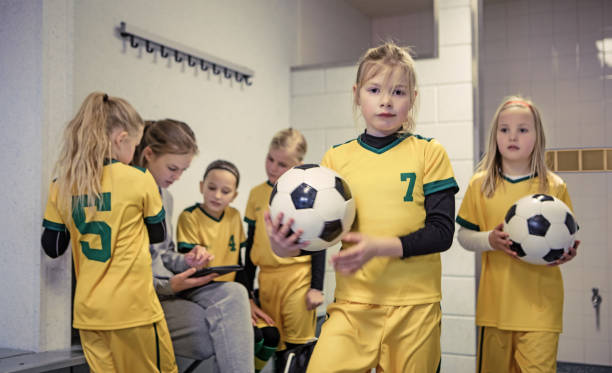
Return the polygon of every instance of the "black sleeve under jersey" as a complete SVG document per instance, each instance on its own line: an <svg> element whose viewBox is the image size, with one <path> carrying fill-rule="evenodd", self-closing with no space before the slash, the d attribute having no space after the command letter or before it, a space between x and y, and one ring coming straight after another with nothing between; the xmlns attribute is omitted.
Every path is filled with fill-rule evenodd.
<svg viewBox="0 0 612 373"><path fill-rule="evenodd" d="M166 224L165 220L160 221L162 222L152 224L146 223L147 231L148 231L149 239L150 244L153 244L163 242L166 238L167 231Z"/></svg>
<svg viewBox="0 0 612 373"><path fill-rule="evenodd" d="M236 277L236 281L242 284L246 287L249 297L249 298L253 298L253 292L254 282L256 267L251 260L250 255L253 243L254 236L255 230L255 223L248 224L247 238L245 244L245 248L244 263L239 263L244 266L244 270L238 271ZM238 260L242 261L241 259Z"/></svg>
<svg viewBox="0 0 612 373"><path fill-rule="evenodd" d="M454 221L455 208L454 189L447 189L425 196L425 203L426 216L424 227L414 232L400 238L403 250L403 257L406 258L418 255L424 255L446 251L452 244L455 226Z"/></svg>
<svg viewBox="0 0 612 373"><path fill-rule="evenodd" d="M44 228L41 238L41 244L44 251L48 256L52 258L56 258L60 256L65 252L68 247L70 240L70 235L67 230L61 231L57 231Z"/></svg>
<svg viewBox="0 0 612 373"><path fill-rule="evenodd" d="M310 287L321 291L323 290L324 276L325 272L325 268L326 250L322 250L317 252L312 253L311 264L311 283Z"/></svg>

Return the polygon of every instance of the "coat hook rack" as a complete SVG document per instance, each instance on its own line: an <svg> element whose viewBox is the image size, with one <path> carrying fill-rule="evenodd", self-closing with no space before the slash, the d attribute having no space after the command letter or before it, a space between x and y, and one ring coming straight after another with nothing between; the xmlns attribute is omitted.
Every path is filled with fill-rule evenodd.
<svg viewBox="0 0 612 373"><path fill-rule="evenodd" d="M201 68L202 71L206 71L210 67L213 74L218 75L222 73L227 80L233 78L239 83L243 82L248 86L252 85L252 79L254 75L254 71L246 67L238 65L178 43L153 34L133 26L128 26L125 22L121 22L120 27L120 34L123 38L127 38L131 47L135 48L139 48L143 42L147 53L154 53L158 49L161 57L166 58L173 54L176 62L179 63L186 59L189 67Z"/></svg>

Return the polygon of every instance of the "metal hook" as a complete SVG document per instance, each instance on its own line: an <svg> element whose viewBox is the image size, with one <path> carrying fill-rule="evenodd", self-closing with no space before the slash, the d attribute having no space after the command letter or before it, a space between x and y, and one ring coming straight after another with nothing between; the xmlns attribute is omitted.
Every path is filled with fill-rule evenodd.
<svg viewBox="0 0 612 373"><path fill-rule="evenodd" d="M253 83L249 81L250 76L246 76L246 74L244 77L245 83L247 86L251 86L252 84Z"/></svg>
<svg viewBox="0 0 612 373"><path fill-rule="evenodd" d="M204 71L208 70L209 66L207 64L205 60L201 60L200 62L200 66L202 70L203 71Z"/></svg>
<svg viewBox="0 0 612 373"><path fill-rule="evenodd" d="M597 288L592 288L592 297L591 299L593 306L597 308L601 304L602 300L601 294L600 296L599 293L599 289Z"/></svg>
<svg viewBox="0 0 612 373"><path fill-rule="evenodd" d="M181 62L184 60L182 59L184 58L180 57L179 52L175 50L174 55L175 53L175 61L180 63Z"/></svg>
<svg viewBox="0 0 612 373"><path fill-rule="evenodd" d="M230 79L231 79L232 75L232 70L228 69L229 68L224 68L224 74L225 78Z"/></svg>
<svg viewBox="0 0 612 373"><path fill-rule="evenodd" d="M235 74L235 80L238 82L242 82L243 80L244 75L243 77L243 75L237 72Z"/></svg>
<svg viewBox="0 0 612 373"><path fill-rule="evenodd" d="M138 44L136 37L135 39L134 35L130 35L130 44L133 48L137 48L139 46L139 42Z"/></svg>
<svg viewBox="0 0 612 373"><path fill-rule="evenodd" d="M160 45L160 53L161 57L166 58L169 56L169 53L166 51L164 46L162 45Z"/></svg>
<svg viewBox="0 0 612 373"><path fill-rule="evenodd" d="M155 49L155 48L150 46L150 43L147 39L145 46L146 51L149 53L153 53Z"/></svg>
<svg viewBox="0 0 612 373"><path fill-rule="evenodd" d="M191 55L188 55L188 66L192 67L196 66L197 62L196 58L195 60Z"/></svg>
<svg viewBox="0 0 612 373"><path fill-rule="evenodd" d="M214 75L218 75L222 72L221 71L216 64L212 64L212 70L214 74Z"/></svg>

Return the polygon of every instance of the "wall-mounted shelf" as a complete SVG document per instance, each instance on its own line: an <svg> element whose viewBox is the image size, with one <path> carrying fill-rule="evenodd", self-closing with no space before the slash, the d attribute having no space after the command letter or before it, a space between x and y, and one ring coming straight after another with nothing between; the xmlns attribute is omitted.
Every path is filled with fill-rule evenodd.
<svg viewBox="0 0 612 373"><path fill-rule="evenodd" d="M174 41L169 40L134 26L128 26L125 22L121 22L120 27L120 35L124 38L129 39L130 46L134 48L139 48L143 45L147 53L154 53L158 50L162 58L174 58L178 63L186 61L188 66L199 68L204 71L210 69L214 75L218 75L222 73L225 78L230 79L234 78L238 82L243 82L249 86L252 84L252 79L254 75L254 71L250 69L194 49Z"/></svg>
<svg viewBox="0 0 612 373"><path fill-rule="evenodd" d="M612 171L612 148L584 148L582 149L558 149L546 151L546 162L549 169L555 172L608 172Z"/></svg>

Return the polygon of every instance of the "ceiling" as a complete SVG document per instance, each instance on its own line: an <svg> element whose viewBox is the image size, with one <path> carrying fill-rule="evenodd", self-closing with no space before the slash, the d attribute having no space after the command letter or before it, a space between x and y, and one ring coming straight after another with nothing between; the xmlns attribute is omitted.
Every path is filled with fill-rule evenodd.
<svg viewBox="0 0 612 373"><path fill-rule="evenodd" d="M398 15L403 15L409 13L433 9L433 0L345 0L347 4L355 8L368 17L382 17Z"/></svg>

